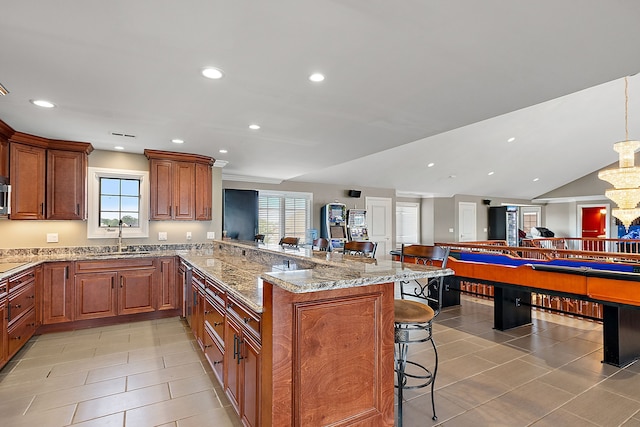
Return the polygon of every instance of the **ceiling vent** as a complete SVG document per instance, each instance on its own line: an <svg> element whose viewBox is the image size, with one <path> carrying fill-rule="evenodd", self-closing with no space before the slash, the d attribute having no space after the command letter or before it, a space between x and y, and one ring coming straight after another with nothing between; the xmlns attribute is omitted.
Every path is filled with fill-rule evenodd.
<svg viewBox="0 0 640 427"><path fill-rule="evenodd" d="M112 137L113 136L129 138L136 138L136 136L132 134L128 134L119 132L111 132Z"/></svg>

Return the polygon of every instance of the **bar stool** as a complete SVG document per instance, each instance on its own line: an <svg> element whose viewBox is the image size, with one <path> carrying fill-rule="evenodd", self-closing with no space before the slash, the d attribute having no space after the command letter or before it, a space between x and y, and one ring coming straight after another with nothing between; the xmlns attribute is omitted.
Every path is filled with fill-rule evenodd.
<svg viewBox="0 0 640 427"><path fill-rule="evenodd" d="M395 348L395 370L397 378L398 418L398 427L402 426L403 391L409 389L417 389L431 385L431 399L433 414L432 420L437 420L435 408L434 390L438 366L438 355L432 332L433 321L440 311L442 306L442 300L444 276L429 279L425 282L416 280L400 282L400 299L394 300ZM406 246L402 245L402 250L400 260L405 263L405 257L411 257L417 264L436 265L446 268L449 251L448 247L416 245ZM435 359L434 367L430 369L414 361L407 360L408 346L412 344L422 343L430 341L434 351ZM407 365L411 366L411 372L406 372Z"/></svg>

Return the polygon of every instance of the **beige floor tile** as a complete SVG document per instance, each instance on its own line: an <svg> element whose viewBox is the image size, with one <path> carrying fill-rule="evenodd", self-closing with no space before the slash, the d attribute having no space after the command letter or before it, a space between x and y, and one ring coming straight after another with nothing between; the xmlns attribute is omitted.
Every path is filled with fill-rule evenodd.
<svg viewBox="0 0 640 427"><path fill-rule="evenodd" d="M88 372L87 383L93 383L115 378L124 377L136 374L164 369L164 360L160 357L153 359L147 359L128 363L126 362L116 365L104 367L99 367Z"/></svg>
<svg viewBox="0 0 640 427"><path fill-rule="evenodd" d="M498 344L491 347L485 348L473 354L496 364L502 364L521 357L529 353L528 351L522 349L509 346L505 344Z"/></svg>
<svg viewBox="0 0 640 427"><path fill-rule="evenodd" d="M67 375L74 372L83 371L87 372L96 369L118 366L127 363L127 353L117 353L119 354L101 355L86 359L65 363L56 364L51 370L51 376L58 376Z"/></svg>
<svg viewBox="0 0 640 427"><path fill-rule="evenodd" d="M214 385L211 379L208 375L202 375L200 376L185 378L169 382L169 387L172 398L180 397L202 391L214 389Z"/></svg>
<svg viewBox="0 0 640 427"><path fill-rule="evenodd" d="M628 370L620 370L620 371L611 376L597 385L597 388L601 388L637 401L640 402L640 375ZM640 410L640 403L638 408Z"/></svg>
<svg viewBox="0 0 640 427"><path fill-rule="evenodd" d="M222 408L215 408L191 417L181 419L177 421L177 427L240 427L242 425L235 414L229 414L229 410Z"/></svg>
<svg viewBox="0 0 640 427"><path fill-rule="evenodd" d="M523 384L538 378L543 375L549 372L549 369L528 363L518 359L517 360L511 361L491 369L484 372L488 377L496 381L499 381L511 387L517 387Z"/></svg>
<svg viewBox="0 0 640 427"><path fill-rule="evenodd" d="M118 378L116 379L71 388L63 391L49 392L41 394L37 394L32 404L29 408L29 412L36 412L67 405L72 403L74 404L82 401L124 392L126 385L126 378Z"/></svg>
<svg viewBox="0 0 640 427"><path fill-rule="evenodd" d="M186 378L201 376L205 374L203 367L200 363L188 363L190 364L180 365L159 370L132 375L127 378L127 390L132 390L158 384Z"/></svg>
<svg viewBox="0 0 640 427"><path fill-rule="evenodd" d="M575 395L582 393L593 387L597 384L603 381L606 377L596 373L588 371L577 372L573 369L564 367L550 372L540 377L539 380L555 387L566 391Z"/></svg>
<svg viewBox="0 0 640 427"><path fill-rule="evenodd" d="M32 381L24 381L20 383L13 383L8 385L0 384L0 401L4 401L12 398L28 396L32 397L37 394L54 393L64 393L66 390L82 386L86 380L86 372L80 371L69 375L54 377L47 377Z"/></svg>
<svg viewBox="0 0 640 427"><path fill-rule="evenodd" d="M126 427L141 427L154 426L194 416L200 414L205 407L208 410L215 408L219 405L217 398L212 389L190 395L130 410L126 412Z"/></svg>
<svg viewBox="0 0 640 427"><path fill-rule="evenodd" d="M170 399L169 389L166 383L158 385L127 392L115 394L95 399L83 401L79 403L73 421L78 422L85 421L90 419L123 412L132 409L163 401Z"/></svg>
<svg viewBox="0 0 640 427"><path fill-rule="evenodd" d="M84 422L74 423L72 427L122 427L124 424L124 412L109 415L102 417L92 419Z"/></svg>
<svg viewBox="0 0 640 427"><path fill-rule="evenodd" d="M202 362L203 358L199 353L194 350L184 352L167 354L163 357L166 367L170 367L189 363L198 362Z"/></svg>
<svg viewBox="0 0 640 427"><path fill-rule="evenodd" d="M570 426L593 427L598 425L594 424L587 420L569 412L560 409L555 411L554 411L538 421L532 424L532 427L549 427Z"/></svg>
<svg viewBox="0 0 640 427"><path fill-rule="evenodd" d="M65 406L43 411L39 411L32 413L28 413L25 415L14 416L4 415L0 419L3 426L12 427L61 427L69 425L76 406L75 404Z"/></svg>
<svg viewBox="0 0 640 427"><path fill-rule="evenodd" d="M95 353L95 349L85 349L72 351L49 357L42 357L27 359L22 359L15 369L16 370L28 369L34 367L53 366L57 364L80 360L94 357Z"/></svg>
<svg viewBox="0 0 640 427"><path fill-rule="evenodd" d="M471 409L506 393L513 388L503 383L495 381L487 376L480 374L452 384L436 391L436 396L443 396L455 402L466 409Z"/></svg>

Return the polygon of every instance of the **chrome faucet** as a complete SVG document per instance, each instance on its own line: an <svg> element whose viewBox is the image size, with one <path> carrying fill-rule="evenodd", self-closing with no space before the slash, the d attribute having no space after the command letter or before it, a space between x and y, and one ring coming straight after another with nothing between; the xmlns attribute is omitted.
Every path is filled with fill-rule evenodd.
<svg viewBox="0 0 640 427"><path fill-rule="evenodd" d="M122 232L123 222L120 218L119 223L118 242L118 253L122 252L123 247L122 244Z"/></svg>

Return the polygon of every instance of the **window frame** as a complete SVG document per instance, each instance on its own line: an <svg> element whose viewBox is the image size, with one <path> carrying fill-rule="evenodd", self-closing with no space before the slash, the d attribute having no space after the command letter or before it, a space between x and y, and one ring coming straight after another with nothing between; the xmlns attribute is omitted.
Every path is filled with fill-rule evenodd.
<svg viewBox="0 0 640 427"><path fill-rule="evenodd" d="M88 198L87 239L113 238L117 238L119 231L117 227L100 227L99 221L100 197L100 178L134 179L140 181L140 196L139 227L123 227L122 232L122 238L149 238L149 171L126 170L106 168L88 167Z"/></svg>
<svg viewBox="0 0 640 427"><path fill-rule="evenodd" d="M309 192L272 191L268 190L258 190L258 206L260 203L260 197L276 197L280 199L279 213L280 229L282 233L286 228L286 211L285 206L287 198L306 199L306 204L307 216L304 233L300 238L300 244L312 243L306 241L308 237L308 231L312 228L313 222L313 193ZM260 221L258 221L258 233L267 235L270 234L260 228ZM258 213L258 220L260 219L260 215ZM279 238L284 236L279 236Z"/></svg>

